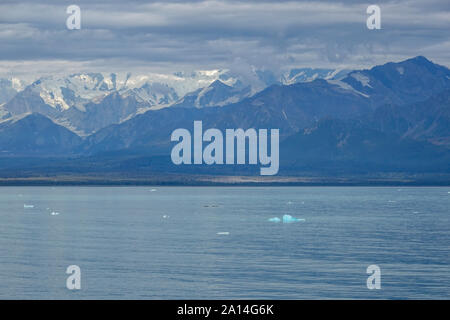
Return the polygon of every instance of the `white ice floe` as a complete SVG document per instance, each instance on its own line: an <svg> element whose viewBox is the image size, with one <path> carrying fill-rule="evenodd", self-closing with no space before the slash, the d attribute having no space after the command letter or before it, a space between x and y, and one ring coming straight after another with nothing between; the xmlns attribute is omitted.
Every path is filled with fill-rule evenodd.
<svg viewBox="0 0 450 320"><path fill-rule="evenodd" d="M167 215L163 215L162 217L165 219L169 218L171 216Z"/></svg>
<svg viewBox="0 0 450 320"><path fill-rule="evenodd" d="M217 235L229 235L229 232L217 232Z"/></svg>
<svg viewBox="0 0 450 320"><path fill-rule="evenodd" d="M24 208L34 208L34 205L32 205L24 204Z"/></svg>
<svg viewBox="0 0 450 320"><path fill-rule="evenodd" d="M53 212L55 211L51 212L51 215L54 216L61 214L58 212Z"/></svg>
<svg viewBox="0 0 450 320"><path fill-rule="evenodd" d="M267 220L270 222L278 223L282 221L284 223L302 222L306 220L304 219L302 219L293 217L290 215L284 214L286 215L283 215L282 219L278 218L279 217L274 217Z"/></svg>

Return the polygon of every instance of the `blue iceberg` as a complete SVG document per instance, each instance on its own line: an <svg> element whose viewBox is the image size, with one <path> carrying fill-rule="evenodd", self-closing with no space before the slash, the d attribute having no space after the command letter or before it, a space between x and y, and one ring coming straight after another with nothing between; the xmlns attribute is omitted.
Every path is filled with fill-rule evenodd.
<svg viewBox="0 0 450 320"><path fill-rule="evenodd" d="M305 219L301 219L293 217L290 215L285 214L284 216L283 214L283 220L282 218L283 223L291 223L296 222L305 221Z"/></svg>
<svg viewBox="0 0 450 320"><path fill-rule="evenodd" d="M282 221L283 223L287 223L300 222L305 221L305 219L302 219L293 217L290 215L284 214L286 215L283 215L282 219L275 217L268 219L269 222L273 222L278 223Z"/></svg>

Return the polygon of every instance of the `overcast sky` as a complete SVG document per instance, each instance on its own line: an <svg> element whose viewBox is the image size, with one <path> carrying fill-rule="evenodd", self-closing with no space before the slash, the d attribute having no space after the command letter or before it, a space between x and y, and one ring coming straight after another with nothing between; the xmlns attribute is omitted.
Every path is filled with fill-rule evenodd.
<svg viewBox="0 0 450 320"><path fill-rule="evenodd" d="M397 61L422 54L437 63L450 66L450 0L406 0L369 2L357 1L284 1L276 0L217 1L192 1L58 0L34 0L24 1L0 0L0 76L38 75L92 71L113 72L167 72L226 68L239 71L253 66L272 70L276 72L295 66L363 68L390 61ZM66 7L75 3L81 7L81 30L67 30L66 25ZM366 7L371 4L378 4L381 8L381 30L368 30L366 26Z"/></svg>

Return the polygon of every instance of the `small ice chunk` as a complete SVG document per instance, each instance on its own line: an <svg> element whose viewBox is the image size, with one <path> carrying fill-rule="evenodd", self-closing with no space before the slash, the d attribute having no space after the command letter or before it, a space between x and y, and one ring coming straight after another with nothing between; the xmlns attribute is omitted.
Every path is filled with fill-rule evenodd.
<svg viewBox="0 0 450 320"><path fill-rule="evenodd" d="M283 223L291 223L296 222L305 221L305 219L301 219L293 217L290 215L285 214L284 216L283 214Z"/></svg>
<svg viewBox="0 0 450 320"><path fill-rule="evenodd" d="M169 218L171 216L167 215L163 215L162 217L165 219Z"/></svg>
<svg viewBox="0 0 450 320"><path fill-rule="evenodd" d="M275 217L268 219L269 222L273 222L277 223L281 222L281 219L277 217Z"/></svg>
<svg viewBox="0 0 450 320"><path fill-rule="evenodd" d="M53 212L55 211L51 212L51 215L54 216L61 214L58 212Z"/></svg>
<svg viewBox="0 0 450 320"><path fill-rule="evenodd" d="M217 232L217 235L229 235L229 232Z"/></svg>
<svg viewBox="0 0 450 320"><path fill-rule="evenodd" d="M32 205L24 204L24 208L34 208L34 205Z"/></svg>
<svg viewBox="0 0 450 320"><path fill-rule="evenodd" d="M150 192L156 192L158 190L156 189L151 189Z"/></svg>
<svg viewBox="0 0 450 320"><path fill-rule="evenodd" d="M288 201L287 204L290 205L294 203L292 201Z"/></svg>

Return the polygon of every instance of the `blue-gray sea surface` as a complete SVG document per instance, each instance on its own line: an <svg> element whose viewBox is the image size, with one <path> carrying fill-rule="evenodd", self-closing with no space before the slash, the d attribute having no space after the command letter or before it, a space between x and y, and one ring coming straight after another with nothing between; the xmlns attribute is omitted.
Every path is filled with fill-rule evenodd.
<svg viewBox="0 0 450 320"><path fill-rule="evenodd" d="M450 298L450 187L440 187L219 187L0 187L0 298L5 299L285 299L357 298L384 299ZM66 285L66 267L77 264L81 270L81 290L67 290ZM368 265L377 264L381 270L381 290L369 290L366 285ZM306 220L290 224L269 222L268 218L281 217L285 214Z"/></svg>

